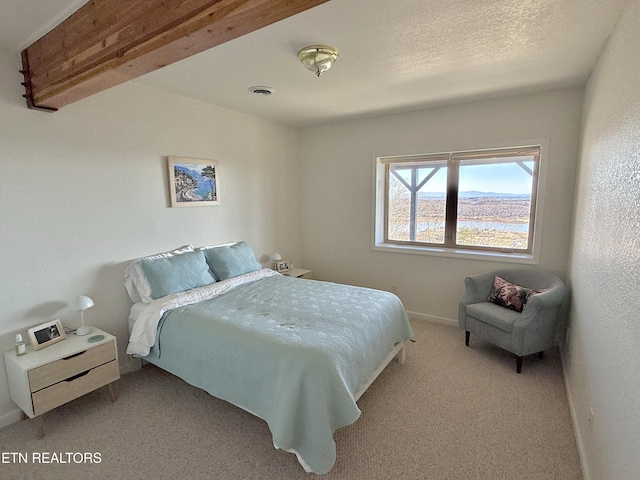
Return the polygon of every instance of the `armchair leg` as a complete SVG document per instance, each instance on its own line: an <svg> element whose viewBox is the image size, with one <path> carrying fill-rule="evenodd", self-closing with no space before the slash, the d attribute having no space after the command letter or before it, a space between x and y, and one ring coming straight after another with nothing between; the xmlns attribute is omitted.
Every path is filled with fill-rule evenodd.
<svg viewBox="0 0 640 480"><path fill-rule="evenodd" d="M520 374L521 372L523 357L519 356L517 358L517 373Z"/></svg>
<svg viewBox="0 0 640 480"><path fill-rule="evenodd" d="M465 331L465 345L468 346L469 346L470 334L470 332L469 331Z"/></svg>

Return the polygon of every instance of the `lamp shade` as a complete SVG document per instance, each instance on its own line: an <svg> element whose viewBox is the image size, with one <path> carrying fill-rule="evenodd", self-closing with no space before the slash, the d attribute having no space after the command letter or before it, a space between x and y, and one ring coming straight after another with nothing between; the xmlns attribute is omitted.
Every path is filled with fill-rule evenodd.
<svg viewBox="0 0 640 480"><path fill-rule="evenodd" d="M273 253L270 257L271 260L273 261L277 261L282 260L282 256L278 253Z"/></svg>
<svg viewBox="0 0 640 480"><path fill-rule="evenodd" d="M94 306L94 302L90 297L81 295L77 297L72 301L70 305L70 309L74 311L83 311Z"/></svg>
<svg viewBox="0 0 640 480"><path fill-rule="evenodd" d="M339 55L338 49L325 45L310 45L299 50L298 54L298 58L306 68L313 72L319 77L324 72L329 69L337 59Z"/></svg>

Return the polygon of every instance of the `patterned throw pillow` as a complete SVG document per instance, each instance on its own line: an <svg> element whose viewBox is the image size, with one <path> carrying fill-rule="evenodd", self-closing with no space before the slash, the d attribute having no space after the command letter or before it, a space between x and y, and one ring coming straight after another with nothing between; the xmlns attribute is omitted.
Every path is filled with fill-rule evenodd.
<svg viewBox="0 0 640 480"><path fill-rule="evenodd" d="M514 310L521 313L525 305L531 296L545 291L547 289L531 289L510 283L498 276L495 276L493 287L488 299L492 303Z"/></svg>

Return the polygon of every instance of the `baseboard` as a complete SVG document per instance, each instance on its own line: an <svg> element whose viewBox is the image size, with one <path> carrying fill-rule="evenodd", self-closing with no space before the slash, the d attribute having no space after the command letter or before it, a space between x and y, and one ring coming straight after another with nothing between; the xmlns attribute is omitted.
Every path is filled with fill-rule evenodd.
<svg viewBox="0 0 640 480"><path fill-rule="evenodd" d="M119 363L120 374L123 375L130 373L139 369L140 367L140 360L130 355L126 355L127 360L123 363Z"/></svg>
<svg viewBox="0 0 640 480"><path fill-rule="evenodd" d="M16 409L12 411L3 415L0 419L0 428L3 428L17 422L21 420L21 413L20 409Z"/></svg>
<svg viewBox="0 0 640 480"><path fill-rule="evenodd" d="M409 318L418 320L427 321L434 323L457 327L458 325L457 320L426 314L415 312L407 311Z"/></svg>
<svg viewBox="0 0 640 480"><path fill-rule="evenodd" d="M569 408L575 438L577 446L580 464L583 476L583 480L590 480L591 478L588 466L585 460L587 458L583 438L578 425L577 418L578 417L574 401L572 392L567 382L566 359L564 351L565 346L562 345L558 346L560 354L561 364L563 375L563 380Z"/></svg>

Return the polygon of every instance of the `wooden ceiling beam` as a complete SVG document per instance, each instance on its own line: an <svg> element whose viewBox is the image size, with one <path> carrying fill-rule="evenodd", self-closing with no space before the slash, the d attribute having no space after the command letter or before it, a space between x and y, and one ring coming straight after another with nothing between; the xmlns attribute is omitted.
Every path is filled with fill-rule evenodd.
<svg viewBox="0 0 640 480"><path fill-rule="evenodd" d="M54 111L66 105L203 51L323 3L330 0L91 0L54 29L22 51L22 71L28 108Z"/></svg>

